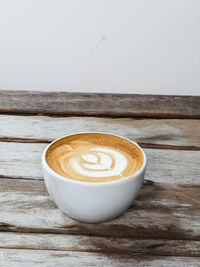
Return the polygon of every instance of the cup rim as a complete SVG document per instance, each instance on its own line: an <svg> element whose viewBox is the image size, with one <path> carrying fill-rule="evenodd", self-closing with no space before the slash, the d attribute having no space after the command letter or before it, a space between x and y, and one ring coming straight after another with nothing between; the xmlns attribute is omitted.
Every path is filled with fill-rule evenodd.
<svg viewBox="0 0 200 267"><path fill-rule="evenodd" d="M139 177L141 173L145 170L147 162L146 154L145 153L141 147L135 142L125 137L115 134L108 133L106 132L101 132L92 131L88 132L76 132L71 134L65 135L56 139L49 144L44 150L42 156L42 163L43 167L47 168L48 172L50 172L56 179L64 181L75 184L91 186L103 186L108 185L106 186L122 183L127 182L135 179ZM54 144L56 142L66 137L67 137L80 134L104 134L112 136L115 136L126 140L132 143L138 147L142 153L143 155L143 162L142 166L137 172L132 175L128 176L128 177L112 181L106 182L87 182L75 180L69 178L61 175L54 171L48 164L46 160L46 153L50 146Z"/></svg>

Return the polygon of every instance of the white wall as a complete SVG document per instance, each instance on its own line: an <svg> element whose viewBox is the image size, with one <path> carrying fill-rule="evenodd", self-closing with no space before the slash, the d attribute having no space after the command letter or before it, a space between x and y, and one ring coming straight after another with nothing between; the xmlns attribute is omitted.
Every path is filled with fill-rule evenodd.
<svg viewBox="0 0 200 267"><path fill-rule="evenodd" d="M0 89L42 90L81 91L104 92L139 93L174 94L200 95L200 0L0 0Z"/></svg>

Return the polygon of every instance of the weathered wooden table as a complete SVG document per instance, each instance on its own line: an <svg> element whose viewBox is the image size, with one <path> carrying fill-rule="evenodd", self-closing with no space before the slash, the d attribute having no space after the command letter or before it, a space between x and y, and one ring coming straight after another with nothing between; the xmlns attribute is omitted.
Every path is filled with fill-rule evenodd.
<svg viewBox="0 0 200 267"><path fill-rule="evenodd" d="M0 218L0 266L141 266L200 266L200 119L200 97L157 96L96 94L52 93L0 91ZM41 170L41 154L47 143L58 137L77 131L104 131L121 135L137 141L145 150L148 158L148 165L144 185L137 199L125 214L114 220L103 224L85 224L71 219L62 213L50 199L44 185Z"/></svg>

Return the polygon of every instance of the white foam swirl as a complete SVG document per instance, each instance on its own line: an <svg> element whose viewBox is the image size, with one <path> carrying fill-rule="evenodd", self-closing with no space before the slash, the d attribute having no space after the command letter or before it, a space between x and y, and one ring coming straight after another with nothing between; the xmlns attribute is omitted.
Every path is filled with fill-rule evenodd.
<svg viewBox="0 0 200 267"><path fill-rule="evenodd" d="M62 149L66 149L64 155L60 159L60 165L62 169L66 174L70 174L74 177L78 176L87 177L101 178L118 176L122 176L123 171L127 168L128 162L125 156L120 151L115 149L102 146L98 146L96 147L82 144L78 147L74 146L63 146Z"/></svg>
<svg viewBox="0 0 200 267"><path fill-rule="evenodd" d="M121 175L121 174L126 167L127 165L127 161L124 155L113 149L107 148L101 148L97 147L99 148L93 148L89 149L86 154L81 155L82 157L87 163L83 163L82 165L77 161L72 162L72 166L76 171L82 175L92 177L113 177L111 176ZM98 161L98 157L91 153L94 152L99 156L99 164ZM113 161L114 158L114 163Z"/></svg>

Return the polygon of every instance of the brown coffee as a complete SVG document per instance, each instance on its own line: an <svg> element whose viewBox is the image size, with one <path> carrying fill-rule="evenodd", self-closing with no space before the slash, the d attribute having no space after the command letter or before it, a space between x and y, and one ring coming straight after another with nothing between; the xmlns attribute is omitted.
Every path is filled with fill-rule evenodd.
<svg viewBox="0 0 200 267"><path fill-rule="evenodd" d="M136 173L143 165L143 155L140 149L133 143L125 139L113 135L98 133L86 133L82 134L78 134L65 137L52 144L48 149L46 155L46 160L49 166L57 173L64 177L74 180L86 182L109 182L129 177Z"/></svg>

